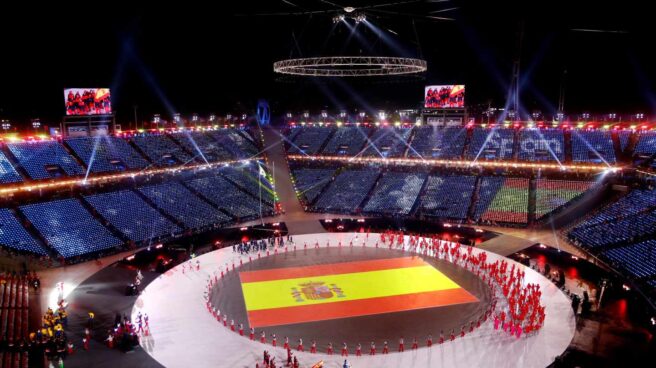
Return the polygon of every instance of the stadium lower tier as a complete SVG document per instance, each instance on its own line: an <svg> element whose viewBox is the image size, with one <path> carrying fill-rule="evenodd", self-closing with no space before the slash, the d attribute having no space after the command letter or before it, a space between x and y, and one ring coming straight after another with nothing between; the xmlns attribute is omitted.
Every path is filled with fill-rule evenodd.
<svg viewBox="0 0 656 368"><path fill-rule="evenodd" d="M536 220L548 219L574 202L595 187L594 182L565 180L533 179L517 177L472 175L445 172L421 172L387 171L371 168L300 168L292 168L292 174L299 199L306 203L310 211L331 213L362 214L375 216L410 217L422 217L465 222L475 222L487 224L526 225Z"/></svg>
<svg viewBox="0 0 656 368"><path fill-rule="evenodd" d="M119 190L103 192L95 192L80 196L31 203L9 208L0 208L0 245L8 250L41 256L48 255L66 259L107 254L122 249L143 245L153 245L182 235L196 233L264 216L270 216L275 214L270 186L265 187L268 196L262 200L244 188L232 183L229 179L239 175L246 178L260 176L249 165L236 168L223 168L190 174L156 184L129 185ZM262 186L267 178L261 178Z"/></svg>

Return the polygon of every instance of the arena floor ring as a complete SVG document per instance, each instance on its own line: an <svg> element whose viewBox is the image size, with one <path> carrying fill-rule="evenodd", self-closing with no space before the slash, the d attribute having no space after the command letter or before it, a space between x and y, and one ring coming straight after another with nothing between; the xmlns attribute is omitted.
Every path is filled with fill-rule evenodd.
<svg viewBox="0 0 656 368"><path fill-rule="evenodd" d="M417 367L449 366L462 367L487 365L497 367L546 367L566 349L574 335L575 321L569 299L550 281L531 269L518 264L526 273L526 282L539 283L546 315L544 327L536 334L518 339L496 332L490 319L464 337L440 345L436 343L442 330L447 337L452 328L457 332L486 312L491 300L490 288L475 274L457 265L430 256L413 253L409 247L391 249L379 243L379 234L322 233L294 236L294 244L276 253L240 256L227 248L199 256L200 270L182 272L182 266L177 266L150 283L134 305L133 317L140 312L149 314L151 334L141 339L142 347L159 363L168 367L183 367L211 362L218 367L255 367L265 349L270 351L279 363L284 361L286 353L282 347L285 336L289 337L290 345L295 348L299 337L303 339L306 352L295 352L304 367L323 360L326 367L340 367L344 359L340 354L342 343L347 343L352 364L358 367L400 366ZM226 327L208 311L207 300L237 324L244 323L244 337ZM298 305L301 300L321 306L308 312ZM375 356L368 356L370 342L374 340L379 353ZM208 290L208 282L220 274L221 270L227 270L222 277ZM397 353L399 337L404 337L406 352ZM380 355L384 340L389 342L390 354ZM319 353L309 354L311 340L316 340ZM363 357L353 357L357 343L362 345ZM251 324L256 329L256 338L252 342L248 337ZM325 355L328 342L334 345L335 355ZM425 347L428 334L433 335L434 345L430 348ZM416 350L409 349L415 336L421 347ZM504 257L488 252L488 262ZM404 298L408 293L420 293L424 298ZM259 341L261 330L266 333L266 346ZM277 338L277 348L270 344L274 332Z"/></svg>

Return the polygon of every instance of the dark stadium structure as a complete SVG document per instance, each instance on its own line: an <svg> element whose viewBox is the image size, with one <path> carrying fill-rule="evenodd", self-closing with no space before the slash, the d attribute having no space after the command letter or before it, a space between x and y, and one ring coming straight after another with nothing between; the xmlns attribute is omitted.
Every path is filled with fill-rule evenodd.
<svg viewBox="0 0 656 368"><path fill-rule="evenodd" d="M551 3L528 8L499 3L475 5L461 0L339 1L285 0L225 6L205 11L188 7L123 9L120 14L87 10L83 13L17 15L0 21L6 55L0 66L0 368L89 367L570 367L643 367L656 359L656 119L653 113L655 77L644 46L653 40L648 8L593 6ZM412 62L412 70L398 71L400 61Z"/></svg>

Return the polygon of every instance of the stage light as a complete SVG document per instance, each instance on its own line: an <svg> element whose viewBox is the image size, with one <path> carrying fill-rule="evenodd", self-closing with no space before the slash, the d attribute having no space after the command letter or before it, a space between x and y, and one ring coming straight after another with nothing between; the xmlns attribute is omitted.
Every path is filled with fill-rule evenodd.
<svg viewBox="0 0 656 368"><path fill-rule="evenodd" d="M310 115L309 112L304 112L303 115L304 118L309 118Z"/></svg>
<svg viewBox="0 0 656 368"><path fill-rule="evenodd" d="M385 120L387 115L385 111L383 110L381 110L378 114L380 120Z"/></svg>
<svg viewBox="0 0 656 368"><path fill-rule="evenodd" d="M362 118L366 117L366 113L365 112L361 112L360 111L359 116Z"/></svg>
<svg viewBox="0 0 656 368"><path fill-rule="evenodd" d="M155 247L155 249L159 249L163 248L163 244L159 243L161 244L157 244Z"/></svg>
<svg viewBox="0 0 656 368"><path fill-rule="evenodd" d="M198 114L194 113L192 116L192 120L193 122L197 122L199 121L199 117Z"/></svg>
<svg viewBox="0 0 656 368"><path fill-rule="evenodd" d="M214 122L216 120L216 116L215 114L211 114L209 117L209 121L212 122Z"/></svg>
<svg viewBox="0 0 656 368"><path fill-rule="evenodd" d="M543 249L545 249L548 247L544 244L539 244L539 247Z"/></svg>
<svg viewBox="0 0 656 368"><path fill-rule="evenodd" d="M287 113L286 116L289 120L290 119L293 117L292 113Z"/></svg>
<svg viewBox="0 0 656 368"><path fill-rule="evenodd" d="M126 261L131 261L135 259L135 255L131 255L131 256L126 257Z"/></svg>
<svg viewBox="0 0 656 368"><path fill-rule="evenodd" d="M322 118L327 118L328 116L328 115L327 111L323 110L322 109L321 114Z"/></svg>
<svg viewBox="0 0 656 368"><path fill-rule="evenodd" d="M241 117L242 120L246 120L247 118L247 114L242 114Z"/></svg>
<svg viewBox="0 0 656 368"><path fill-rule="evenodd" d="M628 291L632 290L631 289L629 285L625 284L622 285L623 290Z"/></svg>
<svg viewBox="0 0 656 368"><path fill-rule="evenodd" d="M179 113L175 113L173 117L175 122L178 123L180 123L181 119L181 117Z"/></svg>

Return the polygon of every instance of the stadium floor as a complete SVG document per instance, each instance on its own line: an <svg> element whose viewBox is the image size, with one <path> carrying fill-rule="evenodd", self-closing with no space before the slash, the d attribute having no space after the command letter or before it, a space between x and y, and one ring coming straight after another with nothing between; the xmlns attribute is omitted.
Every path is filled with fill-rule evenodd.
<svg viewBox="0 0 656 368"><path fill-rule="evenodd" d="M281 343L286 335L293 345L301 338L308 344L314 339L322 351L330 341L339 349L344 341L353 350L358 342L368 351L370 341L376 340L380 346L385 339L395 346L400 336L405 336L409 345L414 336L423 344L430 333L437 339L441 330L447 335L453 328L456 332L484 313L490 301L488 287L480 278L462 268L445 261L429 257L413 257L407 252L383 248L335 246L329 248L310 249L277 254L247 263L236 272L230 272L212 289L211 298L215 306L232 319L244 322L244 330L248 331L253 323L258 332L264 330L269 339L275 333ZM312 305L296 306L297 302L291 297L288 279L297 275L296 284L309 281L330 283L334 282L340 287L341 299L334 297L316 302ZM244 293L248 288L251 284L250 303L256 310L247 312ZM246 283L248 275L256 276L260 282ZM364 294L366 298L358 299L356 294ZM424 291L420 294L411 294L416 291ZM286 275L292 271L296 275Z"/></svg>
<svg viewBox="0 0 656 368"><path fill-rule="evenodd" d="M138 312L147 313L150 317L151 335L142 340L142 348L159 364L170 367L205 366L209 362L218 367L253 367L261 358L263 350L268 349L279 363L286 357L282 346L282 334L278 332L278 348L263 344L238 335L218 322L207 310L204 297L207 290L207 282L220 269L239 261L239 256L233 253L231 249L223 249L199 257L201 270L183 273L181 265L160 276L151 283L137 300L132 311L133 318ZM547 279L526 267L526 282L538 283L542 287L543 302L546 308L546 318L544 328L537 334L517 339L498 335L489 321L464 338L437 346L401 353L349 358L360 367L402 366L411 367L447 366L460 367L480 366L509 367L546 367L569 346L575 331L575 322L568 298ZM334 245L341 240L343 244L347 244L358 235L352 233L299 235L294 237L296 244L319 242L324 245L329 238ZM344 360L338 355L312 354L306 353L296 353L303 367L323 360L327 367L340 367ZM488 260L492 261L501 257L488 251ZM398 340L394 339L390 344L391 351L395 350ZM374 247L373 235L364 245ZM333 342L337 354L341 346L341 342ZM391 314L385 323L395 323ZM143 362L139 366L160 366ZM406 347L410 344L411 338L406 336ZM368 346L363 343L363 353Z"/></svg>

